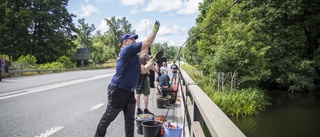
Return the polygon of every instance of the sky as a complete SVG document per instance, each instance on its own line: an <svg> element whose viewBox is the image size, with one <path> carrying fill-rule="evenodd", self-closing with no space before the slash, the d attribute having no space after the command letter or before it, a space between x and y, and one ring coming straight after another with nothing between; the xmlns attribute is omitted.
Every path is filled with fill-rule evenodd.
<svg viewBox="0 0 320 137"><path fill-rule="evenodd" d="M83 18L85 19L85 23L94 24L95 28L103 33L109 28L103 18L109 19L114 16L118 18L126 17L127 21L132 24L132 30L136 30L136 32L139 36L138 41L142 41L149 35L156 20L160 21L160 28L154 43L168 43L169 46L175 46L180 47L187 40L188 36L188 32L190 28L196 25L195 20L199 13L198 6L200 2L203 2L203 0L69 0L68 7L67 5L68 12L78 16L72 19L76 26L78 25L77 20Z"/></svg>

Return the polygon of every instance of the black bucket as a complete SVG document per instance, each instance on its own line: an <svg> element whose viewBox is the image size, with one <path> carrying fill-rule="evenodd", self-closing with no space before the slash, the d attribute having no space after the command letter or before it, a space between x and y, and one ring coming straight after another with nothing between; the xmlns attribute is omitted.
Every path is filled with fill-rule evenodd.
<svg viewBox="0 0 320 137"><path fill-rule="evenodd" d="M157 101L157 107L160 108L165 108L167 103L167 99L163 98L158 98Z"/></svg>
<svg viewBox="0 0 320 137"><path fill-rule="evenodd" d="M143 129L141 123L145 121L142 120L136 120L137 132L138 134L142 135L143 133Z"/></svg>
<svg viewBox="0 0 320 137"><path fill-rule="evenodd" d="M149 114L151 116L146 116L147 114L138 114L136 118L136 121L137 133L141 135L143 134L143 131L142 122L147 121L152 121L154 119L153 116L154 115Z"/></svg>
<svg viewBox="0 0 320 137"><path fill-rule="evenodd" d="M143 129L143 133L144 137L161 137L161 122L155 121L146 121L142 122Z"/></svg>

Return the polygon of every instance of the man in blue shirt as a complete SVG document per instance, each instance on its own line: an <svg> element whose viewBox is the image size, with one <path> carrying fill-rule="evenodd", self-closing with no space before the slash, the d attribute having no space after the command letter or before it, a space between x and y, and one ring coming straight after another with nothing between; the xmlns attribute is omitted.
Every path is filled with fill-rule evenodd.
<svg viewBox="0 0 320 137"><path fill-rule="evenodd" d="M172 73L172 74L171 82L175 82L173 83L176 84L177 78L177 73L179 69L180 68L176 65L176 61L173 61L173 65L171 65Z"/></svg>
<svg viewBox="0 0 320 137"><path fill-rule="evenodd" d="M135 101L134 87L137 85L140 74L146 74L150 69L154 65L155 61L163 56L163 51L158 52L146 65L141 65L139 58L137 54L142 51L150 47L153 42L159 29L160 24L157 20L154 25L153 30L149 36L142 42L138 42L134 41L138 38L138 35L128 34L124 34L121 38L120 42L121 46L121 50L116 64L116 73L113 77L108 87L108 101L106 110L99 122L95 135L95 137L104 137L107 129L110 124L117 116L121 111L123 111L125 122L125 133L126 137L134 137L135 104L136 100Z"/></svg>

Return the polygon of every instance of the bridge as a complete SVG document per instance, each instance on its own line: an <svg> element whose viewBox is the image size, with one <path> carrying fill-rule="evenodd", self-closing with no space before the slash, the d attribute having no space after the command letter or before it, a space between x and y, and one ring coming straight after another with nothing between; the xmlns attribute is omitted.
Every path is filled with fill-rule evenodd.
<svg viewBox="0 0 320 137"><path fill-rule="evenodd" d="M97 124L105 109L106 95L106 87L115 71L113 68L94 70L81 70L69 72L23 77L5 78L0 83L0 107L1 111L0 116L2 120L0 127L0 136L78 136L82 137L93 136ZM157 115L163 115L168 112L167 121L181 124L183 128L182 133L182 137L202 137L206 136L203 130L208 130L210 135L214 137L243 137L245 136L207 95L202 90L188 75L183 69L179 73L179 88L178 95L179 101L169 107L164 109L157 108L155 97L156 89L151 89L152 95L150 95L150 110ZM115 121L111 125L107 132L107 136L124 136L123 114L119 114ZM142 137L142 135L135 133L135 136ZM13 73L22 73L17 71Z"/></svg>

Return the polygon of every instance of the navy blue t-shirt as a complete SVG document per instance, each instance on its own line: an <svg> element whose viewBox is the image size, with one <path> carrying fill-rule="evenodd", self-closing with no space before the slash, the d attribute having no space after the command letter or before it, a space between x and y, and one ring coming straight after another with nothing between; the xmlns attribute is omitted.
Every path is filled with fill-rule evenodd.
<svg viewBox="0 0 320 137"><path fill-rule="evenodd" d="M140 66L140 62L139 58L137 54L141 51L142 43L143 42L137 42L135 43L127 46L122 49L119 54L119 57L116 64L116 73L113 77L110 84L111 86L115 86L115 87L127 90L130 90L135 87L138 82L141 70Z"/></svg>
<svg viewBox="0 0 320 137"><path fill-rule="evenodd" d="M158 77L159 86L161 87L166 86L170 87L170 82L169 84L170 80L170 79L168 75L164 73L163 75L162 73L162 75Z"/></svg>

